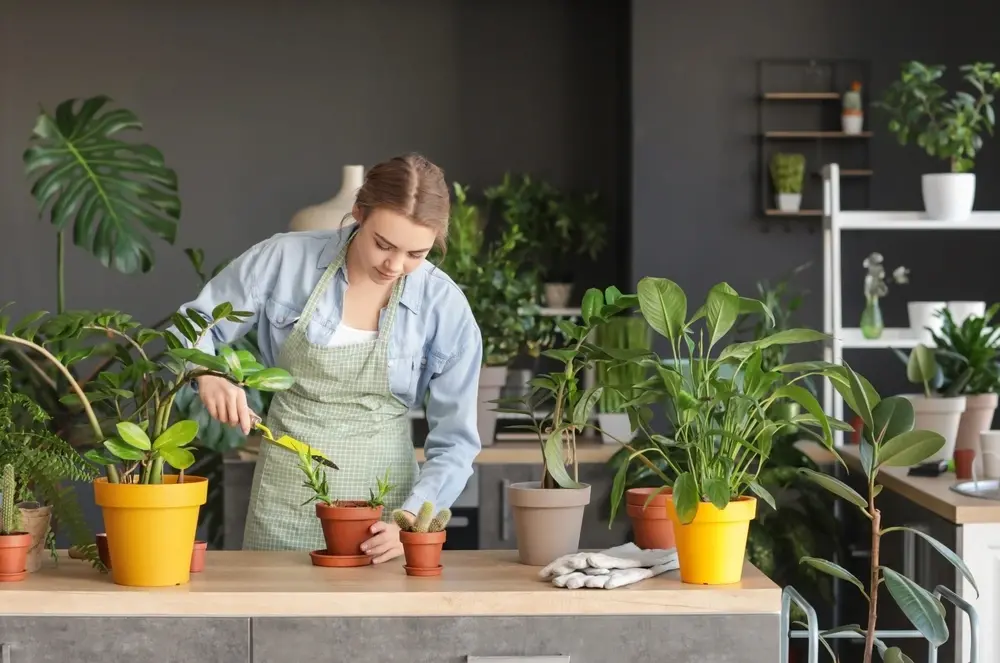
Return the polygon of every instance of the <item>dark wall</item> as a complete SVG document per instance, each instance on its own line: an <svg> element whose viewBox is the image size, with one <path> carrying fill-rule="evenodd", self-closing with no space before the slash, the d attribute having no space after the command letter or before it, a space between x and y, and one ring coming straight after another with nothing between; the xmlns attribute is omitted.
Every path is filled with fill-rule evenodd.
<svg viewBox="0 0 1000 663"><path fill-rule="evenodd" d="M211 266L286 228L296 210L332 197L339 189L343 163L370 164L403 151L419 150L444 167L448 177L479 188L497 182L506 170L532 172L560 186L599 188L615 210L624 201L618 190L627 138L621 131L622 104L615 75L628 56L619 27L627 24L627 8L612 1L520 0L509 2L465 2L458 0L336 2L236 3L219 1L159 3L95 0L85 3L49 0L30 3L2 3L0 10L0 213L4 230L0 250L0 301L17 300L19 311L55 307L55 236L47 221L37 221L20 160L40 103L51 111L62 99L107 94L145 122L144 139L160 148L178 172L184 211L176 247L156 242L157 264L150 274L128 278L105 270L91 257L71 246L67 259L67 303L72 308L120 308L150 323L196 295L197 281L181 250L189 245L204 248ZM603 282L615 277L615 237L625 221L616 214L610 220L613 248L589 277Z"/></svg>
<svg viewBox="0 0 1000 663"><path fill-rule="evenodd" d="M757 101L756 62L758 58L871 58L874 91L878 94L897 76L900 62L909 59L948 65L953 75L958 65L975 60L1000 61L1000 51L991 35L1000 11L976 0L958 0L947 5L913 0L886 0L874 3L857 0L756 0L752 2L698 2L694 0L633 0L632 23L632 283L649 274L675 279L698 304L713 284L725 280L742 293L752 293L756 279L775 277L809 259L815 264L801 282L812 292L800 322L822 328L822 242L819 219L792 221L792 233L779 224L765 234L757 217ZM856 326L864 304L862 259L872 251L882 252L889 267L904 264L912 269L910 286L894 286L882 304L887 326L907 326L906 300L1000 299L1000 280L994 275L1000 234L984 232L865 232L846 235L843 250L845 326ZM900 148L887 132L882 117L868 117L876 134L872 141L872 206L877 209L922 209L919 174L942 168L915 148ZM848 351L846 359L886 391L907 389L901 362L888 351ZM1000 209L1000 143L988 141L977 166L977 209Z"/></svg>

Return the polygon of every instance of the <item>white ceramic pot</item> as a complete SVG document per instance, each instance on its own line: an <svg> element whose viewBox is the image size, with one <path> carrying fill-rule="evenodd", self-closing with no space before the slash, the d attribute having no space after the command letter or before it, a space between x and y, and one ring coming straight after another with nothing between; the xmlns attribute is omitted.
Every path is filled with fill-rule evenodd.
<svg viewBox="0 0 1000 663"><path fill-rule="evenodd" d="M933 344L933 338L930 330L939 334L942 326L942 319L936 314L947 307L947 302L915 301L910 301L907 305L910 328L921 344Z"/></svg>
<svg viewBox="0 0 1000 663"><path fill-rule="evenodd" d="M985 430L980 433L980 448L973 460L974 476L978 479L982 478L989 479L1000 479L1000 430Z"/></svg>
<svg viewBox="0 0 1000 663"><path fill-rule="evenodd" d="M602 433L602 441L606 444L615 444L619 441L628 442L632 440L634 435L627 413L598 413L598 424Z"/></svg>
<svg viewBox="0 0 1000 663"><path fill-rule="evenodd" d="M801 201L802 197L801 193L779 193L776 197L776 202L779 210L785 212L798 212L801 207Z"/></svg>
<svg viewBox="0 0 1000 663"><path fill-rule="evenodd" d="M973 301L948 301L947 307L956 325L961 326L967 318L976 317L984 317L986 309L986 301L977 302Z"/></svg>
<svg viewBox="0 0 1000 663"><path fill-rule="evenodd" d="M544 283L544 295L547 306L553 308L563 308L567 307L572 290L573 284L569 283Z"/></svg>
<svg viewBox="0 0 1000 663"><path fill-rule="evenodd" d="M922 193L925 210L930 220L947 221L959 221L968 219L971 213L975 199L976 177L973 173L936 173L922 175Z"/></svg>
<svg viewBox="0 0 1000 663"><path fill-rule="evenodd" d="M845 134L854 135L860 134L863 129L863 114L852 114L844 113L842 116L842 130Z"/></svg>
<svg viewBox="0 0 1000 663"><path fill-rule="evenodd" d="M949 397L935 397L929 398L922 394L906 394L903 396L910 400L913 405L915 417L913 429L937 432L945 439L945 443L938 453L922 462L949 460L953 457L960 422L967 405L966 396Z"/></svg>

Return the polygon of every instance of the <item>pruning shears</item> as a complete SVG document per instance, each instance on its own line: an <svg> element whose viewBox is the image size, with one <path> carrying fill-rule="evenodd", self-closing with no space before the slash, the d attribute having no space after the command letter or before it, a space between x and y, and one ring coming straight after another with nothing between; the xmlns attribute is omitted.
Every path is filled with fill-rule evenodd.
<svg viewBox="0 0 1000 663"><path fill-rule="evenodd" d="M307 451L310 457L323 465L331 468L335 470L339 470L338 466L320 451L310 447L304 443L284 434L276 440L268 427L264 425L261 417L252 411L250 413L253 428L259 429L262 433L263 439L282 448L297 453L303 451Z"/></svg>

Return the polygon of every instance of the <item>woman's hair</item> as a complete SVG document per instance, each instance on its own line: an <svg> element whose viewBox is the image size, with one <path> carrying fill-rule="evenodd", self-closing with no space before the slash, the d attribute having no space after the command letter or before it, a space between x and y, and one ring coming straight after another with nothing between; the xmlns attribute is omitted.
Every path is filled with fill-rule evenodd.
<svg viewBox="0 0 1000 663"><path fill-rule="evenodd" d="M415 223L432 229L436 234L435 244L442 252L446 250L450 208L450 197L443 170L419 154L412 153L393 158L375 165L366 174L364 181L357 194L356 201L363 222L371 211L378 208L388 209L405 216Z"/></svg>

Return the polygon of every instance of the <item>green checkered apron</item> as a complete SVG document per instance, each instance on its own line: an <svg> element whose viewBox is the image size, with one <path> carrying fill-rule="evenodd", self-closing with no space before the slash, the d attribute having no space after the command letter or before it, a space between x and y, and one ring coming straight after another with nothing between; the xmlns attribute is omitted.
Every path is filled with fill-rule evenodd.
<svg viewBox="0 0 1000 663"><path fill-rule="evenodd" d="M390 392L388 370L388 344L403 286L402 278L394 286L382 330L374 340L337 347L318 346L309 341L305 332L315 309L345 258L348 241L334 262L326 269L278 356L277 363L296 379L290 390L275 393L266 421L275 436L288 435L324 452L340 469L322 468L327 474L331 499L366 500L388 468L390 482L395 486L384 501L383 520L390 520L392 509L399 508L412 490L418 471L406 406ZM317 550L326 548L320 524L312 504L302 506L312 493L304 484L305 476L298 466L298 455L263 442L254 473L243 545L245 550Z"/></svg>

